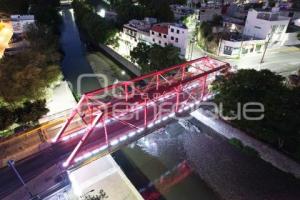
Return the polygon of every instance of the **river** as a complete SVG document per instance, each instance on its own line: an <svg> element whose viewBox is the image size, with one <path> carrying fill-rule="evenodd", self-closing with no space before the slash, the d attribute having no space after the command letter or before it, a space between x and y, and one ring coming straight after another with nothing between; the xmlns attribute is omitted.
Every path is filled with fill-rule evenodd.
<svg viewBox="0 0 300 200"><path fill-rule="evenodd" d="M61 64L63 73L65 78L75 93L79 93L82 94L86 92L100 88L100 85L97 79L93 75L94 73L86 58L86 52L85 45L81 41L79 36L79 32L75 23L74 18L73 9L64 9L60 12L61 16L62 14L63 22L61 30L62 32L60 41L62 49L64 53L64 58ZM84 77L81 80L80 77Z"/></svg>
<svg viewBox="0 0 300 200"><path fill-rule="evenodd" d="M209 188L193 170L189 163L186 159L184 151L181 151L187 133L185 129L177 123L175 123L164 130L160 130L160 134L153 133L113 154L115 159L136 187L145 197L157 199L176 200L192 200L197 199L210 200L214 200L218 199L214 192ZM64 60L62 62L62 69L66 80L72 85L75 92L79 91L77 84L78 77L83 74L93 74L93 70L86 59L86 51L85 47L80 40L78 29L74 21L73 9L65 9L61 11L63 19L61 42L62 48L65 54ZM98 81L95 77L84 78L81 83L82 91L86 92L101 87ZM156 181L165 175L165 181L163 184Z"/></svg>

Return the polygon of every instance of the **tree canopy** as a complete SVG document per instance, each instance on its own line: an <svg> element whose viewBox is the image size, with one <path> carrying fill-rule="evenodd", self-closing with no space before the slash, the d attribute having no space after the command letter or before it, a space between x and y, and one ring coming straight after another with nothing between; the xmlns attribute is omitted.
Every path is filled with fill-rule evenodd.
<svg viewBox="0 0 300 200"><path fill-rule="evenodd" d="M61 79L61 73L59 63L60 59L60 55L58 52L58 47L56 41L57 39L46 26L38 27L32 26L27 33L27 38L31 45L29 48L19 53L15 56L7 56L0 60L0 104L15 107L22 104L26 101L30 101L45 98L47 93L47 88ZM53 39L49 42L48 38Z"/></svg>
<svg viewBox="0 0 300 200"><path fill-rule="evenodd" d="M62 77L59 64L62 55L59 52L59 25L61 21L60 17L57 11L59 4L59 0L45 0L5 1L0 1L0 8L5 7L4 11L8 14L12 14L16 13L21 14L34 14L36 21L35 25L29 27L24 35L26 41L30 45L16 54L11 56L7 55L0 61L0 130L11 128L13 124L33 124L42 116L48 112L45 99L47 96L49 89L53 87Z"/></svg>
<svg viewBox="0 0 300 200"><path fill-rule="evenodd" d="M113 9L115 9L118 14L118 25L122 25L132 19L142 19L145 17L154 17L158 19L158 21L162 21L166 22L175 20L174 19L174 15L169 6L172 3L180 2L184 2L184 0L176 0L178 1L170 0L139 0L135 1L129 0L111 0L111 4Z"/></svg>
<svg viewBox="0 0 300 200"><path fill-rule="evenodd" d="M90 39L94 42L105 44L113 44L117 41L116 36L117 30L113 22L105 19L100 16L96 13L94 11L92 7L84 1L74 0L72 4L75 12L76 20L76 21L81 29L88 35Z"/></svg>
<svg viewBox="0 0 300 200"><path fill-rule="evenodd" d="M264 107L264 119L256 121L244 119L234 119L232 122L239 127L245 130L257 138L274 145L279 148L282 148L286 151L290 152L295 158L300 159L300 131L299 127L300 115L300 88L289 88L285 82L285 78L268 70L263 70L259 71L253 70L239 70L237 73L226 76L220 77L213 83L212 90L215 94L214 102L223 104L223 114L230 117L238 112L238 103L245 104L249 102L260 102Z"/></svg>
<svg viewBox="0 0 300 200"><path fill-rule="evenodd" d="M139 65L142 69L143 73L147 73L152 71L164 69L164 68L169 67L176 64L182 63L184 60L180 58L179 53L180 55L180 49L171 45L168 45L164 47L155 44L151 46L148 45L144 43L138 43L137 47L136 47L130 52L131 60Z"/></svg>

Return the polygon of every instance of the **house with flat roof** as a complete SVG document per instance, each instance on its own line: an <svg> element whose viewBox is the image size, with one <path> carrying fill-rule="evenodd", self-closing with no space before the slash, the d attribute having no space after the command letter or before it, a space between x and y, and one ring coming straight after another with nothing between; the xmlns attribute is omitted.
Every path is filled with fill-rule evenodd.
<svg viewBox="0 0 300 200"><path fill-rule="evenodd" d="M11 15L11 20L13 28L14 34L21 34L27 30L25 29L29 27L28 26L35 23L35 19L34 15Z"/></svg>
<svg viewBox="0 0 300 200"><path fill-rule="evenodd" d="M279 46L283 45L282 40L287 29L290 21L290 18L285 16L281 16L279 11L275 10L269 11L263 11L265 10L259 11L260 10L251 9L248 13L247 17L243 34L247 36L250 36L261 39L270 39L270 43L269 46L272 47Z"/></svg>
<svg viewBox="0 0 300 200"><path fill-rule="evenodd" d="M157 44L164 47L171 44L172 45L179 48L180 50L180 54L185 57L186 51L188 32L188 30L186 26L182 24L174 23L160 23L158 24L153 25L150 31L150 35L151 41L153 44Z"/></svg>

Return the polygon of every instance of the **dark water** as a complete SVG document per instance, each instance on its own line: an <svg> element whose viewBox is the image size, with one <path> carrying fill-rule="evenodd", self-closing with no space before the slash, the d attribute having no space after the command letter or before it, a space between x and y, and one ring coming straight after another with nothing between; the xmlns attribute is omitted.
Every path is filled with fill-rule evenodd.
<svg viewBox="0 0 300 200"><path fill-rule="evenodd" d="M86 92L100 88L100 85L98 81L93 75L94 73L85 56L86 53L84 44L80 40L79 33L76 24L74 20L73 9L64 9L60 12L63 18L63 22L61 38L61 45L64 52L65 56L62 62L62 70L65 78L73 88L74 91L81 94Z"/></svg>
<svg viewBox="0 0 300 200"><path fill-rule="evenodd" d="M185 156L182 145L187 132L179 124L175 124L170 126L159 134L151 134L123 149L117 152L113 156L128 177L145 198L149 199L184 200L214 200L219 199L214 193L193 170ZM61 43L65 56L62 64L62 68L65 78L70 84L76 92L82 93L99 88L100 84L96 78L92 76L93 71L85 56L86 52L85 47L80 40L78 29L75 23L72 9L65 9L61 11L63 19L63 25L62 30ZM80 87L78 87L78 80L83 74L88 75L80 82Z"/></svg>
<svg viewBox="0 0 300 200"><path fill-rule="evenodd" d="M148 135L117 152L113 154L114 158L134 185L138 189L145 199L185 200L217 200L219 198L207 185L199 176L195 171L192 163L188 158L186 151L187 142L191 135L192 134L201 134L201 131L193 130L183 127L178 123L172 123L164 128Z"/></svg>

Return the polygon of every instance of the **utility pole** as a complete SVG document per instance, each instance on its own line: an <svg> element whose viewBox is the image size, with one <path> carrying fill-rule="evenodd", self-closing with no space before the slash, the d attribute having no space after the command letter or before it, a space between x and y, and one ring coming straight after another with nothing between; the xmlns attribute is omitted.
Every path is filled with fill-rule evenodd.
<svg viewBox="0 0 300 200"><path fill-rule="evenodd" d="M16 175L17 177L20 181L24 187L26 191L27 191L31 198L32 199L34 199L34 196L30 191L23 179L15 167L15 161L13 160L9 160L7 163L8 165L13 171Z"/></svg>
<svg viewBox="0 0 300 200"><path fill-rule="evenodd" d="M272 36L269 32L268 36L269 34L269 37L266 43L265 44L265 48L261 59L260 63L261 65L264 61L265 54L267 50L269 44L272 37Z"/></svg>

